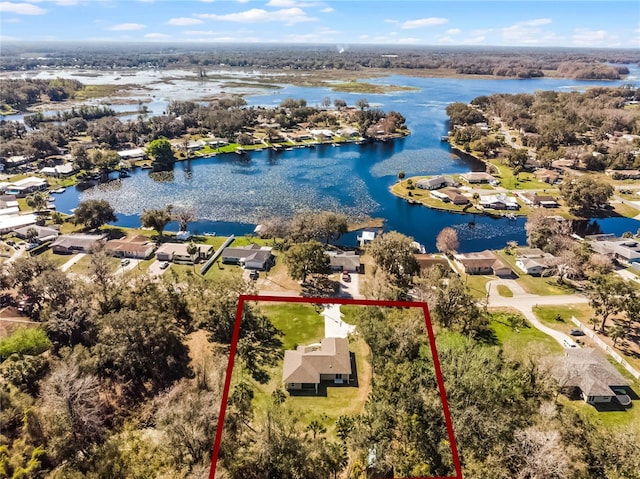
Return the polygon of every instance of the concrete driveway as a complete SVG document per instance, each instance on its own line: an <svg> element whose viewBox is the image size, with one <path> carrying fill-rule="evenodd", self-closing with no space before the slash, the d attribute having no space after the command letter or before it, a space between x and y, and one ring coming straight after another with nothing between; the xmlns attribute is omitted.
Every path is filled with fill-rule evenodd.
<svg viewBox="0 0 640 479"><path fill-rule="evenodd" d="M161 266L164 262L156 260L149 267L147 271L147 274L152 277L158 277L165 273L170 267L171 269L171 264L170 262L168 267L163 269Z"/></svg>
<svg viewBox="0 0 640 479"><path fill-rule="evenodd" d="M362 299L365 297L360 294L360 279L362 275L355 273L350 273L351 282L346 282L342 280L342 274L339 279L340 285L340 291L339 296L351 298L356 299Z"/></svg>
<svg viewBox="0 0 640 479"><path fill-rule="evenodd" d="M521 312L532 325L544 333L552 337L565 348L564 341L569 340L571 345L575 341L568 335L555 330L546 326L539 321L532 310L534 306L543 305L562 305L584 303L588 303L588 298L575 294L567 295L542 296L526 293L521 286L511 279L497 279L487 283L489 298L488 307L510 307L516 309ZM500 284L507 286L513 293L513 297L503 297L498 294L497 287Z"/></svg>

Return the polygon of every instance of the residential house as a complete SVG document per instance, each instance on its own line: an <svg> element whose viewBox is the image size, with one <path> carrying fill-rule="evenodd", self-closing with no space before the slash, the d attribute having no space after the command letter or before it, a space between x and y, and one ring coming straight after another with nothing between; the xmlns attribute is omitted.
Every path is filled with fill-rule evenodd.
<svg viewBox="0 0 640 479"><path fill-rule="evenodd" d="M198 250L193 256L188 253L189 244L185 243L165 243L160 246L156 252L156 258L160 261L168 261L180 264L192 264L209 259L213 254L214 248L210 245L197 244Z"/></svg>
<svg viewBox="0 0 640 479"><path fill-rule="evenodd" d="M22 239L27 239L28 234L29 230L35 230L37 234L36 240L41 243L48 241L55 240L59 236L59 232L57 229L43 226L34 225L30 226L26 226L18 228L14 230L14 234L18 237Z"/></svg>
<svg viewBox="0 0 640 479"><path fill-rule="evenodd" d="M555 208L559 207L559 204L555 198L549 195L540 195L537 193L533 193L528 192L524 193L521 193L519 197L521 198L524 203L530 206L542 207L547 208Z"/></svg>
<svg viewBox="0 0 640 479"><path fill-rule="evenodd" d="M431 196L439 199L444 202L449 202L453 204L459 205L463 205L469 203L469 199L459 190L454 188L445 188L445 189L433 191L431 192Z"/></svg>
<svg viewBox="0 0 640 479"><path fill-rule="evenodd" d="M443 176L438 176L431 178L425 178L421 179L416 182L416 187L422 189L431 190L435 190L440 188L446 185L446 181Z"/></svg>
<svg viewBox="0 0 640 479"><path fill-rule="evenodd" d="M0 214L17 214L19 211L19 205L17 199L15 195L0 195Z"/></svg>
<svg viewBox="0 0 640 479"><path fill-rule="evenodd" d="M530 275L539 276L544 272L554 267L556 259L555 256L536 248L530 249L519 249L516 254L516 267L525 273Z"/></svg>
<svg viewBox="0 0 640 479"><path fill-rule="evenodd" d="M467 274L486 274L500 276L508 276L512 274L511 268L502 261L495 252L488 250L481 252L476 252L454 255L455 261L463 270Z"/></svg>
<svg viewBox="0 0 640 479"><path fill-rule="evenodd" d="M268 270L274 264L274 258L271 247L262 247L256 244L243 247L228 247L223 250L221 254L222 262L228 264L234 264L239 265L246 269L263 270Z"/></svg>
<svg viewBox="0 0 640 479"><path fill-rule="evenodd" d="M419 266L421 272L425 271L437 266L441 267L446 270L451 270L451 267L446 257L442 255L428 254L415 254L415 259Z"/></svg>
<svg viewBox="0 0 640 479"><path fill-rule="evenodd" d="M625 238L617 237L613 234L604 234L600 235L589 235L585 237L594 252L604 254L614 259L629 262L636 262L640 261L640 243L635 238Z"/></svg>
<svg viewBox="0 0 640 479"><path fill-rule="evenodd" d="M121 160L137 160L146 159L147 157L145 150L141 148L132 149L119 151L117 153Z"/></svg>
<svg viewBox="0 0 640 479"><path fill-rule="evenodd" d="M130 237L126 237L121 239L113 239L106 242L105 247L106 252L116 257L121 258L148 259L152 255L155 248L155 244L149 240L149 238L143 235L135 235Z"/></svg>
<svg viewBox="0 0 640 479"><path fill-rule="evenodd" d="M553 184L557 182L560 178L560 174L556 171L551 170L544 168L540 168L542 169L537 169L534 173L534 177L539 181L548 183Z"/></svg>
<svg viewBox="0 0 640 479"><path fill-rule="evenodd" d="M638 179L640 179L640 170L606 170L605 173L610 176L615 180Z"/></svg>
<svg viewBox="0 0 640 479"><path fill-rule="evenodd" d="M617 400L628 403L629 399L627 392L628 381L613 367L601 353L592 348L568 348L559 364L554 368L554 373L558 380L562 392L570 396L579 396L588 404L610 403Z"/></svg>
<svg viewBox="0 0 640 479"><path fill-rule="evenodd" d="M484 208L500 210L516 210L520 208L520 206L517 201L514 197L510 197L503 193L492 195L485 195L480 197L479 204Z"/></svg>
<svg viewBox="0 0 640 479"><path fill-rule="evenodd" d="M4 159L4 164L7 169L13 168L28 163L31 159L30 157L23 155L15 155Z"/></svg>
<svg viewBox="0 0 640 479"><path fill-rule="evenodd" d="M493 176L485 172L470 172L461 175L461 178L470 183L487 183L496 184L498 183L497 179Z"/></svg>
<svg viewBox="0 0 640 479"><path fill-rule="evenodd" d="M13 195L17 197L24 197L34 192L45 190L48 186L48 182L44 179L32 176L30 176L11 183L5 187L6 194Z"/></svg>
<svg viewBox="0 0 640 479"><path fill-rule="evenodd" d="M353 251L339 252L329 251L331 252L324 252L330 257L330 266L333 271L344 271L352 273L362 273L362 266L360 260L360 256Z"/></svg>
<svg viewBox="0 0 640 479"><path fill-rule="evenodd" d="M359 138L360 134L358 130L353 128L347 127L343 128L338 131L338 135L344 138Z"/></svg>
<svg viewBox="0 0 640 479"><path fill-rule="evenodd" d="M318 387L322 381L330 381L337 384L349 383L352 374L351 355L348 348L349 344L347 338L340 338L331 337L322 339L320 344L308 346L300 346L295 350L287 350L284 355L283 372L283 382L287 390L295 390L314 389L318 394Z"/></svg>
<svg viewBox="0 0 640 479"><path fill-rule="evenodd" d="M461 185L453 178L449 176L437 176L432 178L424 178L417 181L416 184L417 187L423 189L432 190L444 187L445 186L449 186L456 187Z"/></svg>
<svg viewBox="0 0 640 479"><path fill-rule="evenodd" d="M76 170L73 163L64 163L64 164L51 167L45 167L38 172L46 176L59 177L64 177L72 175Z"/></svg>
<svg viewBox="0 0 640 479"><path fill-rule="evenodd" d="M17 228L25 227L26 226L35 225L38 219L37 215L33 214L20 215L18 214L9 214L5 215L0 215L0 234L4 234L13 231Z"/></svg>
<svg viewBox="0 0 640 479"><path fill-rule="evenodd" d="M205 144L214 148L228 145L229 141L225 138L207 138L203 140Z"/></svg>
<svg viewBox="0 0 640 479"><path fill-rule="evenodd" d="M58 254L90 253L102 244L104 244L107 234L69 234L69 235L60 235L51 245L53 253Z"/></svg>

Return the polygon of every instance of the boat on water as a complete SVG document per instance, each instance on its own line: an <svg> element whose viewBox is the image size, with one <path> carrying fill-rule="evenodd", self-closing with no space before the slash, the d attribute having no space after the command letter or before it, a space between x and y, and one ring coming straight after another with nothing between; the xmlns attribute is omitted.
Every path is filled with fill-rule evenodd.
<svg viewBox="0 0 640 479"><path fill-rule="evenodd" d="M153 168L150 164L146 163L144 164L142 164L141 167L143 169L151 169Z"/></svg>
<svg viewBox="0 0 640 479"><path fill-rule="evenodd" d="M512 213L509 213L505 214L505 217L510 220L515 220L516 218L516 216Z"/></svg>
<svg viewBox="0 0 640 479"><path fill-rule="evenodd" d="M50 191L50 193L60 194L65 192L67 188L61 187Z"/></svg>

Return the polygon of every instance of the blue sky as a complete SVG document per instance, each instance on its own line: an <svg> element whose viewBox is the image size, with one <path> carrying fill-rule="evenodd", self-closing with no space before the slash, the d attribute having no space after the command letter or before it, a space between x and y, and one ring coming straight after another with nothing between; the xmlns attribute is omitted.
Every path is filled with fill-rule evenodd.
<svg viewBox="0 0 640 479"><path fill-rule="evenodd" d="M229 0L17 0L0 2L0 40L152 42L228 42L327 43L347 47L352 44L477 45L514 46L615 47L640 49L640 3L636 0L610 1L518 1L489 1L369 0L365 1Z"/></svg>

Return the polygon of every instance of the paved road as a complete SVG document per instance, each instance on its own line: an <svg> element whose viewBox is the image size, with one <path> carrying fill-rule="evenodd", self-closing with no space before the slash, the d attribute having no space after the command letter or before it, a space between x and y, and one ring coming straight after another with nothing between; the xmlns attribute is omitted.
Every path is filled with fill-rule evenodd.
<svg viewBox="0 0 640 479"><path fill-rule="evenodd" d="M562 305L584 303L588 302L588 298L575 294L567 295L542 296L526 293L515 280L505 279L499 279L488 282L487 286L489 294L489 307L511 307L520 311L533 326L553 338L564 347L563 341L566 339L574 342L570 336L555 330L546 326L539 321L532 310L534 306L543 305ZM500 284L507 286L513 293L513 297L503 297L498 294L497 287Z"/></svg>

